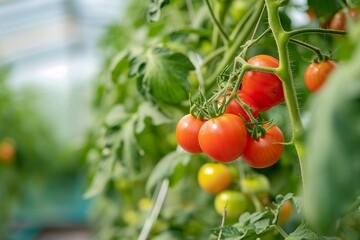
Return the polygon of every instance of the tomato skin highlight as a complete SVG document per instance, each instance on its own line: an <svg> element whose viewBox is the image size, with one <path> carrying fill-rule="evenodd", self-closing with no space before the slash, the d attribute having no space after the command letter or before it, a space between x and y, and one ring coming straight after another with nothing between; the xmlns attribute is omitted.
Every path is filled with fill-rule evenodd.
<svg viewBox="0 0 360 240"><path fill-rule="evenodd" d="M228 188L230 185L233 179L232 174L229 168L229 167L224 164L218 163L206 163L199 169L198 176L198 182L200 186L204 191L215 194L220 192Z"/></svg>
<svg viewBox="0 0 360 240"><path fill-rule="evenodd" d="M304 80L306 87L310 90L308 91L314 92L318 91L323 85L331 72L336 68L336 63L332 61L326 61L322 62L316 63L311 63L306 69L304 75Z"/></svg>
<svg viewBox="0 0 360 240"><path fill-rule="evenodd" d="M226 205L226 209L227 215L225 216L231 219L235 219L238 218L241 214L245 212L248 206L248 203L246 198L244 194L240 192L232 190L226 190L216 195L214 204L216 212L220 215L222 215L224 210L225 205Z"/></svg>
<svg viewBox="0 0 360 240"><path fill-rule="evenodd" d="M272 107L284 101L284 95L283 91L282 82L275 74L263 72L255 71L249 71L244 74L242 81L241 89L245 94L251 98L257 103L259 111L266 111ZM270 67L275 68L279 66L278 60L268 55L258 55L249 59L248 63L255 66Z"/></svg>
<svg viewBox="0 0 360 240"><path fill-rule="evenodd" d="M241 158L251 166L255 168L264 168L274 165L280 158L285 145L282 144L284 141L284 137L280 129L274 124L270 129L267 130L265 135L257 139L252 139L249 133L247 139L247 144ZM265 127L267 125L262 125Z"/></svg>
<svg viewBox="0 0 360 240"><path fill-rule="evenodd" d="M246 143L246 136L247 134L246 127L242 119L238 116L231 114L226 113L218 117L213 118L204 123L199 132L199 143L201 148L205 154L211 158L220 162L229 162L234 160L241 156L244 150Z"/></svg>
<svg viewBox="0 0 360 240"><path fill-rule="evenodd" d="M242 106L238 103L236 99L232 99L234 100L231 100L225 111L225 113L227 113L241 116L248 122L252 121L251 120ZM237 94L240 99L247 105L251 108L253 117L256 118L258 117L258 108L256 102L251 98L245 94L240 90L238 90ZM219 106L224 101L224 97L220 97L219 100ZM228 90L227 94L226 99L228 99L228 96L231 94L232 90Z"/></svg>
<svg viewBox="0 0 360 240"><path fill-rule="evenodd" d="M191 114L187 114L187 115L180 119L176 127L176 138L178 142L178 143L182 148L188 152L193 153L201 153L202 151L198 141L198 134L201 127L201 126L207 121L198 119L192 115Z"/></svg>

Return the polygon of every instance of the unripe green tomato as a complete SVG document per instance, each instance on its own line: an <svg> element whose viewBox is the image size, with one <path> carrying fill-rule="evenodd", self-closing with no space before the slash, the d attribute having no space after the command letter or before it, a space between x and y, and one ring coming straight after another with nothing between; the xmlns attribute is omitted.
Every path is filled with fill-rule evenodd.
<svg viewBox="0 0 360 240"><path fill-rule="evenodd" d="M216 195L214 205L215 205L215 209L218 214L221 215L223 214L224 208L226 205L226 213L227 213L226 217L231 219L235 219L239 217L241 214L245 212L248 206L248 203L246 198L244 194L238 191L230 190L226 190Z"/></svg>
<svg viewBox="0 0 360 240"><path fill-rule="evenodd" d="M233 1L231 6L230 9L230 14L232 18L233 18L235 22L239 22L244 16L249 9L250 5L254 2L251 0L237 0Z"/></svg>
<svg viewBox="0 0 360 240"><path fill-rule="evenodd" d="M242 192L249 194L253 194L264 193L270 192L270 182L268 178L264 175L260 174L257 174L253 175L246 177L240 179L240 184Z"/></svg>

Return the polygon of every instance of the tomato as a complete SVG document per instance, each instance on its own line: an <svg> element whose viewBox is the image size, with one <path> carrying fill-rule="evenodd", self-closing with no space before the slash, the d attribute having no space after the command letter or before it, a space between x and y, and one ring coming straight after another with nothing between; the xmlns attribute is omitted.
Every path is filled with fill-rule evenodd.
<svg viewBox="0 0 360 240"><path fill-rule="evenodd" d="M249 122L251 120L242 106L238 103L236 99L232 99L224 112L237 115L242 116L245 120ZM247 105L251 108L252 114L255 118L259 117L258 116L258 109L257 105L253 99L246 95L240 90L238 90L237 94L240 99ZM224 101L224 97L220 97L219 100L219 106ZM227 93L226 99L228 99L228 96L231 94L232 90L229 90Z"/></svg>
<svg viewBox="0 0 360 240"><path fill-rule="evenodd" d="M177 140L179 145L185 150L191 153L201 153L202 151L199 144L198 139L198 134L201 127L204 124L205 120L202 120L198 119L192 115L188 114L179 120L179 121L176 127L176 138Z"/></svg>
<svg viewBox="0 0 360 240"><path fill-rule="evenodd" d="M0 144L0 160L1 160L6 163L10 163L14 160L15 156L15 145L13 140L9 138L5 138Z"/></svg>
<svg viewBox="0 0 360 240"><path fill-rule="evenodd" d="M216 195L214 204L216 212L220 215L222 215L224 211L225 205L226 207L226 213L228 214L225 216L231 219L238 218L241 214L245 212L248 206L248 203L246 198L244 194L240 192L232 190L226 190Z"/></svg>
<svg viewBox="0 0 360 240"><path fill-rule="evenodd" d="M288 220L290 217L292 213L292 205L290 201L288 199L287 202L286 200L282 206L281 206L279 215L278 220L278 224L281 225L285 224Z"/></svg>
<svg viewBox="0 0 360 240"><path fill-rule="evenodd" d="M275 74L263 72L255 71L247 71L244 75L242 82L241 90L248 96L254 100L257 103L259 111L265 111L278 104L284 101L284 95L283 91L282 82ZM258 55L249 59L248 63L255 66L270 67L274 68L279 66L279 61L271 56L265 55Z"/></svg>
<svg viewBox="0 0 360 240"><path fill-rule="evenodd" d="M264 136L257 139L252 139L252 137L248 134L247 144L241 158L251 166L255 168L263 168L268 167L276 163L279 159L282 153L284 146L282 143L284 142L284 137L280 129L276 125L272 125L266 132ZM266 128L266 124L262 126Z"/></svg>
<svg viewBox="0 0 360 240"><path fill-rule="evenodd" d="M346 31L346 19L347 17L344 9L343 9L338 12L330 19L329 28L330 29L337 30L341 30ZM349 17L354 20L357 17L358 13L358 9L356 8L349 8L348 11Z"/></svg>
<svg viewBox="0 0 360 240"><path fill-rule="evenodd" d="M241 156L244 150L246 143L247 139L246 137L247 133L245 125L242 119L238 116L231 114L226 113L218 117L213 118L204 123L199 132L199 143L201 148L206 155L215 160L222 162L229 162L234 160Z"/></svg>
<svg viewBox="0 0 360 240"><path fill-rule="evenodd" d="M235 0L234 2L233 0L229 11L230 9L230 14L232 18L233 18L235 22L239 22L244 16L249 9L253 1L249 0Z"/></svg>
<svg viewBox="0 0 360 240"><path fill-rule="evenodd" d="M266 193L270 192L270 182L268 178L264 175L260 174L254 174L247 177L246 177L240 179L240 184L242 192L249 194Z"/></svg>
<svg viewBox="0 0 360 240"><path fill-rule="evenodd" d="M206 191L210 193L218 193L228 188L231 183L233 178L232 175L231 170L225 164L217 163L205 163L200 169L198 173L198 182L201 188Z"/></svg>
<svg viewBox="0 0 360 240"><path fill-rule="evenodd" d="M331 72L335 69L336 65L336 63L332 61L324 61L322 62L316 63L312 63L306 68L304 76L304 80L305 84L310 91L312 92L316 92L324 83L328 77Z"/></svg>

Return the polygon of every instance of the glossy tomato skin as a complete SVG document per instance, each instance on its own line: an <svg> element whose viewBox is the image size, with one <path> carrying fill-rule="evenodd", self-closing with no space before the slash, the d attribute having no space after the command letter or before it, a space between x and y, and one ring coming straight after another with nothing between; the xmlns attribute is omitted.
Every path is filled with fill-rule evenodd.
<svg viewBox="0 0 360 240"><path fill-rule="evenodd" d="M282 82L275 74L263 72L255 71L249 71L244 74L242 82L241 89L245 94L251 98L257 103L259 111L265 111L278 104L284 102L284 95L283 91ZM249 59L248 63L255 66L270 67L277 68L279 65L279 61L271 56L265 55L258 55Z"/></svg>
<svg viewBox="0 0 360 240"><path fill-rule="evenodd" d="M247 140L246 136L247 134L245 125L242 119L238 116L231 114L226 113L218 117L213 118L204 123L199 132L199 143L201 148L205 154L211 158L220 162L229 162L235 160L240 157L244 150Z"/></svg>
<svg viewBox="0 0 360 240"><path fill-rule="evenodd" d="M232 99L234 100L231 100L225 111L225 113L233 114L241 116L248 122L252 121L251 120L242 106L238 103L236 99ZM238 90L237 94L240 99L247 105L251 108L253 117L256 118L258 117L258 108L256 102L240 90ZM228 96L231 94L232 90L227 91L227 95L226 99L228 99ZM219 99L220 106L224 99L225 98L221 97Z"/></svg>
<svg viewBox="0 0 360 240"><path fill-rule="evenodd" d="M316 92L325 82L330 73L336 68L336 63L332 61L325 61L317 63L312 63L306 68L304 76L304 81L307 88L312 92Z"/></svg>
<svg viewBox="0 0 360 240"><path fill-rule="evenodd" d="M205 163L200 169L198 173L198 182L201 188L207 192L215 194L220 192L228 188L230 185L233 179L231 171L227 165L220 163Z"/></svg>
<svg viewBox="0 0 360 240"><path fill-rule="evenodd" d="M248 206L248 203L246 198L244 194L240 192L232 190L226 190L216 195L214 204L216 212L220 215L222 215L224 210L225 204L226 206L226 213L228 214L225 216L231 219L235 219L238 218L241 214L245 212Z"/></svg>
<svg viewBox="0 0 360 240"><path fill-rule="evenodd" d="M199 144L198 139L198 134L201 127L201 126L207 121L198 119L192 115L191 114L187 114L187 115L180 119L176 127L176 138L178 142L179 145L185 150L191 153L201 153L202 151Z"/></svg>
<svg viewBox="0 0 360 240"><path fill-rule="evenodd" d="M274 125L267 130L265 135L257 139L252 139L250 135L248 134L247 144L241 158L251 166L255 168L265 168L271 166L277 162L281 156L284 146L283 144L278 144L284 142L284 137L280 129L275 125ZM263 126L266 127L266 125Z"/></svg>
<svg viewBox="0 0 360 240"><path fill-rule="evenodd" d="M344 11L343 9L338 12L331 18L329 23L328 28L334 30L339 30L346 31L346 16L345 9ZM349 8L348 11L349 16L351 19L355 19L357 17L358 13L358 9L356 8Z"/></svg>

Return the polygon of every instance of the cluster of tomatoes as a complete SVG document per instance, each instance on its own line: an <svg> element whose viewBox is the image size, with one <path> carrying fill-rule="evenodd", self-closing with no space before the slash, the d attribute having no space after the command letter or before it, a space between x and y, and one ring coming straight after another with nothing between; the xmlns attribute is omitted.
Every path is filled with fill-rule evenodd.
<svg viewBox="0 0 360 240"><path fill-rule="evenodd" d="M256 71L249 71L244 74L240 88L237 92L237 97L232 99L226 107L224 114L207 120L200 119L190 114L183 117L178 123L176 129L176 135L178 143L182 148L191 153L200 153L202 152L212 159L221 162L230 162L235 160L240 157L251 166L255 168L263 168L268 167L276 163L282 154L283 148L284 137L280 129L275 124L255 124L250 120L257 118L259 112L266 111L272 107L284 101L284 95L281 81L275 74ZM258 55L248 60L249 64L257 66L272 67L276 68L279 64L278 60L268 55ZM218 98L219 104L228 99L229 95ZM257 131L261 129L262 133L258 135L251 134L252 131ZM246 106L251 112L245 110Z"/></svg>
<svg viewBox="0 0 360 240"><path fill-rule="evenodd" d="M264 175L258 173L254 173L239 177L238 171L234 168L221 163L206 163L199 169L198 176L198 183L203 190L211 194L215 194L214 206L217 213L220 215L224 215L224 209L226 209L226 219L230 220L237 220L241 214L247 211L254 211L253 198L257 199L261 205L261 207L274 207L269 200L269 194L271 187L269 179ZM292 213L292 205L290 201L286 201L281 208L278 220L278 224L282 225L289 219ZM241 192L234 187L238 188L240 187Z"/></svg>

